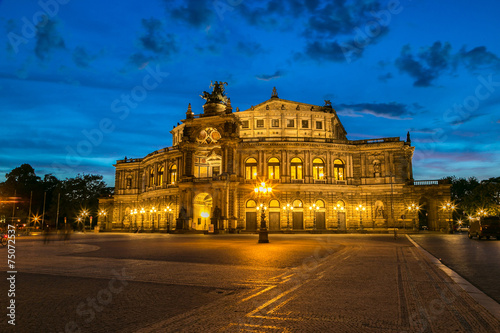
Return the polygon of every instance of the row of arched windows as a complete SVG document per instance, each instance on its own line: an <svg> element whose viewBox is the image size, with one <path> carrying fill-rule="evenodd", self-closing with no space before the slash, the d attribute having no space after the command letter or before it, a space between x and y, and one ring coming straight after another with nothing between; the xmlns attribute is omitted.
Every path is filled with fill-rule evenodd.
<svg viewBox="0 0 500 333"><path fill-rule="evenodd" d="M304 179L303 164L302 159L295 157L290 162L290 175L292 180L299 180ZM312 171L313 179L318 180L322 180L326 178L326 171L325 162L320 158L314 158L312 165ZM280 179L280 161L274 157L268 160L267 165L267 175L268 179ZM257 160L254 158L248 158L245 163L245 179L257 179ZM343 161L339 159L334 159L334 179L339 180L345 180L345 165Z"/></svg>
<svg viewBox="0 0 500 333"><path fill-rule="evenodd" d="M291 209L297 209L304 208L303 202L299 199L294 199L296 200L293 200L291 205L285 206L283 206L283 209L287 209L291 207L293 208ZM276 199L272 199L269 203L269 208L280 208L280 202ZM315 201L314 205L320 209L324 209L326 207L324 201L320 199L319 199ZM343 201L339 200L334 208L337 210L342 211L345 209L345 204ZM255 200L251 199L246 202L246 208L256 208L257 204Z"/></svg>
<svg viewBox="0 0 500 333"><path fill-rule="evenodd" d="M164 181L164 166L159 166L156 174L156 178L155 175L154 168L151 168L149 172L149 179L148 186L162 185ZM177 180L177 168L176 164L174 164L168 169L167 180L168 184L174 184Z"/></svg>

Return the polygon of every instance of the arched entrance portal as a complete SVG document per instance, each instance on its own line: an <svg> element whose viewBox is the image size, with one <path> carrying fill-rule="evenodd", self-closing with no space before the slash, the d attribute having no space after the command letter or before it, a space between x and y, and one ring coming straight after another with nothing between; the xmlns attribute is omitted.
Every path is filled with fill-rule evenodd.
<svg viewBox="0 0 500 333"><path fill-rule="evenodd" d="M200 193L195 197L193 207L193 229L200 230L208 230L208 226L210 225L210 218L212 214L212 197L207 193Z"/></svg>
<svg viewBox="0 0 500 333"><path fill-rule="evenodd" d="M429 229L434 230L434 226L430 226L429 224L428 213L429 206L428 199L424 197L421 197L419 201L419 206L420 208L418 214L418 218L419 228L421 228L424 226L428 227Z"/></svg>

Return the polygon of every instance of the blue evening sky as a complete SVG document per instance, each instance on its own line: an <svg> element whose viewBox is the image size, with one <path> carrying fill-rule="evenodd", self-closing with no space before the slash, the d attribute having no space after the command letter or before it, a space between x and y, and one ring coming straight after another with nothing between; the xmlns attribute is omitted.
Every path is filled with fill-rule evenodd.
<svg viewBox="0 0 500 333"><path fill-rule="evenodd" d="M172 145L170 131L184 116L189 102L195 113L201 113L204 101L199 96L213 81L228 81L226 90L234 108L246 109L270 98L272 87L276 86L280 98L320 105L330 99L351 139L398 137L405 139L409 130L416 150L414 161L414 179L436 179L451 175L483 179L500 175L500 83L499 2L491 0L400 0L306 1L192 0L106 1L86 0L0 0L0 32L4 37L0 52L0 182L5 173L24 163L30 163L41 177L50 172L59 178L72 177L79 173L102 174L109 185L114 185L114 162L125 157L143 157L152 151Z"/></svg>

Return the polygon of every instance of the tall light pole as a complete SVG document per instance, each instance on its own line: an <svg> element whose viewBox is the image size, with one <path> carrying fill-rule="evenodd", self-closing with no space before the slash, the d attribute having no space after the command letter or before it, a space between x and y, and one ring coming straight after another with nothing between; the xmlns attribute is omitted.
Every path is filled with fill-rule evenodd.
<svg viewBox="0 0 500 333"><path fill-rule="evenodd" d="M287 231L290 231L290 214L293 210L293 206L288 203L287 204L286 206L283 206L283 209L287 216Z"/></svg>
<svg viewBox="0 0 500 333"><path fill-rule="evenodd" d="M272 193L272 187L268 186L265 182L262 182L254 188L254 192L256 196L261 202L260 206L257 206L257 210L261 210L261 225L259 231L259 239L258 243L269 243L268 235L268 231L266 226L265 215L265 210L268 208L264 204L265 199Z"/></svg>
<svg viewBox="0 0 500 333"><path fill-rule="evenodd" d="M407 209L412 216L413 226L413 230L416 231L417 229L416 224L416 220L415 216L416 214L418 218L418 214L420 207L414 203L410 203L412 204L408 205Z"/></svg>
<svg viewBox="0 0 500 333"><path fill-rule="evenodd" d="M456 206L451 202L447 202L442 205L442 209L447 212L449 212L450 219L449 217L448 221L448 233L453 234L453 211L455 210Z"/></svg>
<svg viewBox="0 0 500 333"><path fill-rule="evenodd" d="M318 206L315 204L313 204L313 205L309 207L310 211L314 214L313 219L313 231L315 231L317 230L316 221L316 212L319 211L319 206Z"/></svg>
<svg viewBox="0 0 500 333"><path fill-rule="evenodd" d="M153 206L150 211L152 224L151 227L152 225L152 230L153 232L155 228L154 223L154 216L157 211L155 207Z"/></svg>
<svg viewBox="0 0 500 333"><path fill-rule="evenodd" d="M363 231L362 216L362 211L363 213L366 209L362 204L358 204L360 205L356 206L356 210L359 211L360 215L360 230Z"/></svg>
<svg viewBox="0 0 500 333"><path fill-rule="evenodd" d="M334 206L334 209L337 214L337 227L339 230L340 226L340 221L338 213L344 212L344 206L343 206L338 203L336 204L338 205Z"/></svg>
<svg viewBox="0 0 500 333"><path fill-rule="evenodd" d="M144 208L141 208L140 212L141 214L141 230L143 230L144 225L143 221L144 223L144 215L145 211Z"/></svg>
<svg viewBox="0 0 500 333"><path fill-rule="evenodd" d="M81 214L83 218L83 227L85 232L86 226L85 227L86 220L86 216L88 216L88 214L87 210L83 210Z"/></svg>
<svg viewBox="0 0 500 333"><path fill-rule="evenodd" d="M167 233L170 233L170 213L172 210L168 205L164 210L166 218L167 224Z"/></svg>
<svg viewBox="0 0 500 333"><path fill-rule="evenodd" d="M102 226L103 221L102 223L101 218L104 218L105 219L104 224L106 223L106 215L107 215L106 211L102 209L98 214L99 216L99 221Z"/></svg>

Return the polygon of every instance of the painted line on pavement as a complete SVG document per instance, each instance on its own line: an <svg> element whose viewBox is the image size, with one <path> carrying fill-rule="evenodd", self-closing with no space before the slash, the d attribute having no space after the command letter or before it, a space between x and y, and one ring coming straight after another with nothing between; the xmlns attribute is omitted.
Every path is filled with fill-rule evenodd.
<svg viewBox="0 0 500 333"><path fill-rule="evenodd" d="M443 264L435 257L423 248L418 244L408 235L406 236L414 246L420 250L430 261L444 272L477 302L485 308L495 317L500 321L500 304L474 286L472 284L450 268Z"/></svg>

